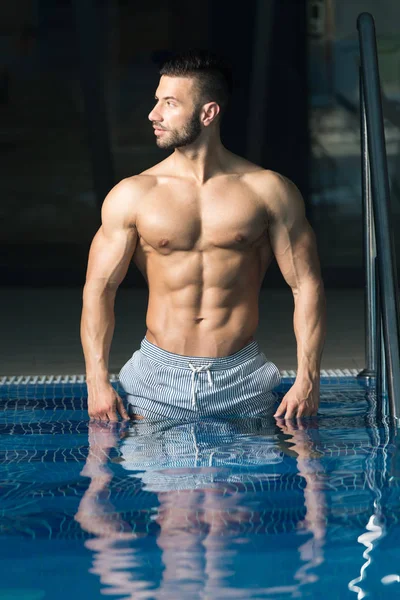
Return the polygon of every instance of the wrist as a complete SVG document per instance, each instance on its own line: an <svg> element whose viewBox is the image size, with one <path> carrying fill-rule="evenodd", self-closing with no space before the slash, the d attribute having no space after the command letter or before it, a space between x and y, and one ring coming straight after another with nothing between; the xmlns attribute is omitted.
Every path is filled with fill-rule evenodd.
<svg viewBox="0 0 400 600"><path fill-rule="evenodd" d="M319 378L320 374L321 361L316 358L310 358L304 359L304 356L303 359L298 359L297 364L298 363L297 374L304 378L307 378L311 380Z"/></svg>
<svg viewBox="0 0 400 600"><path fill-rule="evenodd" d="M301 368L303 369L298 369L296 377L296 381L308 385L315 385L319 384L320 380L320 369L312 368L314 369L305 368L307 369Z"/></svg>
<svg viewBox="0 0 400 600"><path fill-rule="evenodd" d="M88 374L86 376L86 382L88 387L97 387L105 385L109 385L110 381L109 380L109 376L107 372L102 372L104 373Z"/></svg>

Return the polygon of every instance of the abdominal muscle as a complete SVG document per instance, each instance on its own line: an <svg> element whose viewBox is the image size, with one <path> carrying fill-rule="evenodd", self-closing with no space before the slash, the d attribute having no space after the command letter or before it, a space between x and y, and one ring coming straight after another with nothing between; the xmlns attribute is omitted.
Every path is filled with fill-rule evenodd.
<svg viewBox="0 0 400 600"><path fill-rule="evenodd" d="M216 357L228 356L240 350L252 340L258 325L258 297L262 278L261 265L253 250L244 254L236 253L230 259L225 255L209 257L198 256L196 261L196 253L181 253L181 260L171 257L148 257L147 270L149 289L149 301L146 320L146 337L148 341L167 351L185 356Z"/></svg>

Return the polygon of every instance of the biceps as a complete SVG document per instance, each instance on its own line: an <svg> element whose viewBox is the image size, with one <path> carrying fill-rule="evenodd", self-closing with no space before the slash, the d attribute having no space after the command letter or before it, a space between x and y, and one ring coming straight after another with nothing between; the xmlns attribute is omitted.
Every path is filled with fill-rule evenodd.
<svg viewBox="0 0 400 600"><path fill-rule="evenodd" d="M124 229L106 236L102 227L100 227L92 242L89 254L86 282L101 282L105 286L117 288L124 278L126 274L137 244L137 232L135 228Z"/></svg>
<svg viewBox="0 0 400 600"><path fill-rule="evenodd" d="M315 235L307 220L300 225L291 229L281 226L272 232L270 236L272 248L281 272L285 280L292 289L296 289L300 288L302 284L312 281L317 281L321 279L320 266L316 242Z"/></svg>

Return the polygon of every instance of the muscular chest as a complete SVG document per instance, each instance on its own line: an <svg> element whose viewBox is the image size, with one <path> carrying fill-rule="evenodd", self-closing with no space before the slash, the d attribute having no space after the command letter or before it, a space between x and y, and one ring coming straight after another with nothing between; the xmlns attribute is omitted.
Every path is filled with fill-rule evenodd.
<svg viewBox="0 0 400 600"><path fill-rule="evenodd" d="M242 249L266 242L267 221L266 214L255 197L249 192L241 187L211 190L200 193L191 189L171 191L161 187L155 189L144 201L137 219L137 226L140 237L140 244L143 250L153 250L167 254L175 250L186 251L192 250L205 251L213 248Z"/></svg>

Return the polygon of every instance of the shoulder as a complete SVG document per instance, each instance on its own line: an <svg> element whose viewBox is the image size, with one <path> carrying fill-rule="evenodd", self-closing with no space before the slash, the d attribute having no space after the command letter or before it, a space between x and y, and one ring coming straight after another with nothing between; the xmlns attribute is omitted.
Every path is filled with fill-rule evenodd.
<svg viewBox="0 0 400 600"><path fill-rule="evenodd" d="M296 185L288 178L274 171L265 169L260 170L249 173L247 177L249 184L253 189L271 217L282 218L298 217L303 216L305 212L304 201L300 192Z"/></svg>
<svg viewBox="0 0 400 600"><path fill-rule="evenodd" d="M141 174L129 177L122 180L112 188L104 200L101 211L102 213L102 219L116 219L123 220L126 218L131 219L135 217L139 204L150 190L157 184L157 180L155 176L144 174Z"/></svg>
<svg viewBox="0 0 400 600"><path fill-rule="evenodd" d="M280 196L289 195L300 192L292 181L286 177L274 171L266 169L260 168L259 169L249 172L246 176L250 184L257 188L260 193L273 193Z"/></svg>
<svg viewBox="0 0 400 600"><path fill-rule="evenodd" d="M106 197L103 203L112 204L117 204L121 202L134 201L140 198L157 184L157 180L155 176L144 174L132 176L124 179L114 186Z"/></svg>

